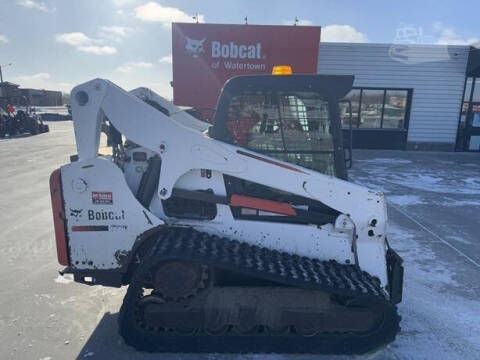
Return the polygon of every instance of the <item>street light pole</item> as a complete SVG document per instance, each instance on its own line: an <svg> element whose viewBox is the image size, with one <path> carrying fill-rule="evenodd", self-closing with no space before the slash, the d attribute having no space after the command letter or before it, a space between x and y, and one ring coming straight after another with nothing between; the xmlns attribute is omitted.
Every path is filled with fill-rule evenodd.
<svg viewBox="0 0 480 360"><path fill-rule="evenodd" d="M10 63L6 64L0 65L0 84L3 84L3 80L2 67L9 66L13 65L11 64L13 63Z"/></svg>
<svg viewBox="0 0 480 360"><path fill-rule="evenodd" d="M3 87L3 80L2 67L9 66L13 64L11 63L6 64L0 65L0 99L4 97L5 97L7 102L9 101L9 98L5 95L9 95L4 93L5 91Z"/></svg>

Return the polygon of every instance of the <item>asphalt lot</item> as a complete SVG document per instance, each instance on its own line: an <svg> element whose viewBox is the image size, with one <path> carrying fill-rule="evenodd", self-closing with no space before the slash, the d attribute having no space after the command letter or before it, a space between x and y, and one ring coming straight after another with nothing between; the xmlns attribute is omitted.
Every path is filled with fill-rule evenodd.
<svg viewBox="0 0 480 360"><path fill-rule="evenodd" d="M356 151L350 178L355 182L384 190L389 201L389 242L405 258L405 278L404 301L398 306L402 318L402 330L395 343L375 353L357 357L363 359L480 359L480 236L480 154L377 151ZM125 289L112 289L99 286L91 287L74 283L68 278L59 277L54 243L48 184L49 174L76 152L71 122L48 123L52 132L35 136L0 140L0 316L0 350L2 359L154 359L318 359L332 357L281 355L152 354L138 353L125 345L117 334L116 319Z"/></svg>

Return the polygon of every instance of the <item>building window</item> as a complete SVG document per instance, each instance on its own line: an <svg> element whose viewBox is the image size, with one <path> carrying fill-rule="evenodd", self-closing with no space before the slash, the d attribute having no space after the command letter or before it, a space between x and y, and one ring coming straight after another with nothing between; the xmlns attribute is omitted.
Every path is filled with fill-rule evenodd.
<svg viewBox="0 0 480 360"><path fill-rule="evenodd" d="M345 99L350 101L351 105L352 113L351 122L352 120L352 127L357 127L358 121L358 113L360 102L360 97L361 89L353 89L346 95ZM340 103L340 110L342 125L343 128L350 128L350 114L349 105L344 102Z"/></svg>
<svg viewBox="0 0 480 360"><path fill-rule="evenodd" d="M383 108L384 98L384 90L378 90L362 89L362 96L360 117L360 121L358 126L361 128L381 128L381 124Z"/></svg>
<svg viewBox="0 0 480 360"><path fill-rule="evenodd" d="M406 90L386 90L383 115L382 128L402 129L406 128L405 124L405 120L408 97L408 94Z"/></svg>
<svg viewBox="0 0 480 360"><path fill-rule="evenodd" d="M345 98L351 102L352 108L352 124L353 128L369 129L398 129L402 130L407 128L407 120L411 89L403 89L353 88ZM340 106L343 128L349 128L350 114L347 104L341 102Z"/></svg>
<svg viewBox="0 0 480 360"><path fill-rule="evenodd" d="M472 96L472 102L480 102L480 77L476 77L475 82L475 84Z"/></svg>

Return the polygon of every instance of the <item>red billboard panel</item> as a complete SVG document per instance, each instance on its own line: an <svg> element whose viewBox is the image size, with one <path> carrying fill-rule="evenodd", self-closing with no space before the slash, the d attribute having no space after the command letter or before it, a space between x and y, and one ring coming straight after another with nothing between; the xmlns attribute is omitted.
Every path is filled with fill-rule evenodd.
<svg viewBox="0 0 480 360"><path fill-rule="evenodd" d="M306 26L229 25L219 24L207 24L173 23L172 28L172 43L174 103L178 105L191 106L198 109L204 114L212 114L211 110L215 107L218 96L222 87L227 80L237 75L270 74L274 65L290 65L295 73L317 73L318 50L320 39L320 27Z"/></svg>

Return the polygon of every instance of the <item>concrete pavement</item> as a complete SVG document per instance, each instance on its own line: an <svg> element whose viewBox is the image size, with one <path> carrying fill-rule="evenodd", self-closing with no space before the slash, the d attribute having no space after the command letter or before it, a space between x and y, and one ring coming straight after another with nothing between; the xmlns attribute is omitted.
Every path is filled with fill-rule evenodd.
<svg viewBox="0 0 480 360"><path fill-rule="evenodd" d="M480 357L480 280L480 216L480 154L374 151L355 151L354 167L350 172L351 181L385 191L389 204L389 242L405 258L405 280L404 301L398 306L402 318L402 330L396 342L378 352L357 358L380 359L475 359ZM125 290L76 284L68 277L59 277L54 242L48 183L49 174L76 152L71 122L48 123L52 132L31 137L0 139L0 297L0 357L7 359L152 359L319 359L319 356L272 355L152 354L139 353L124 345L117 332L117 315Z"/></svg>

